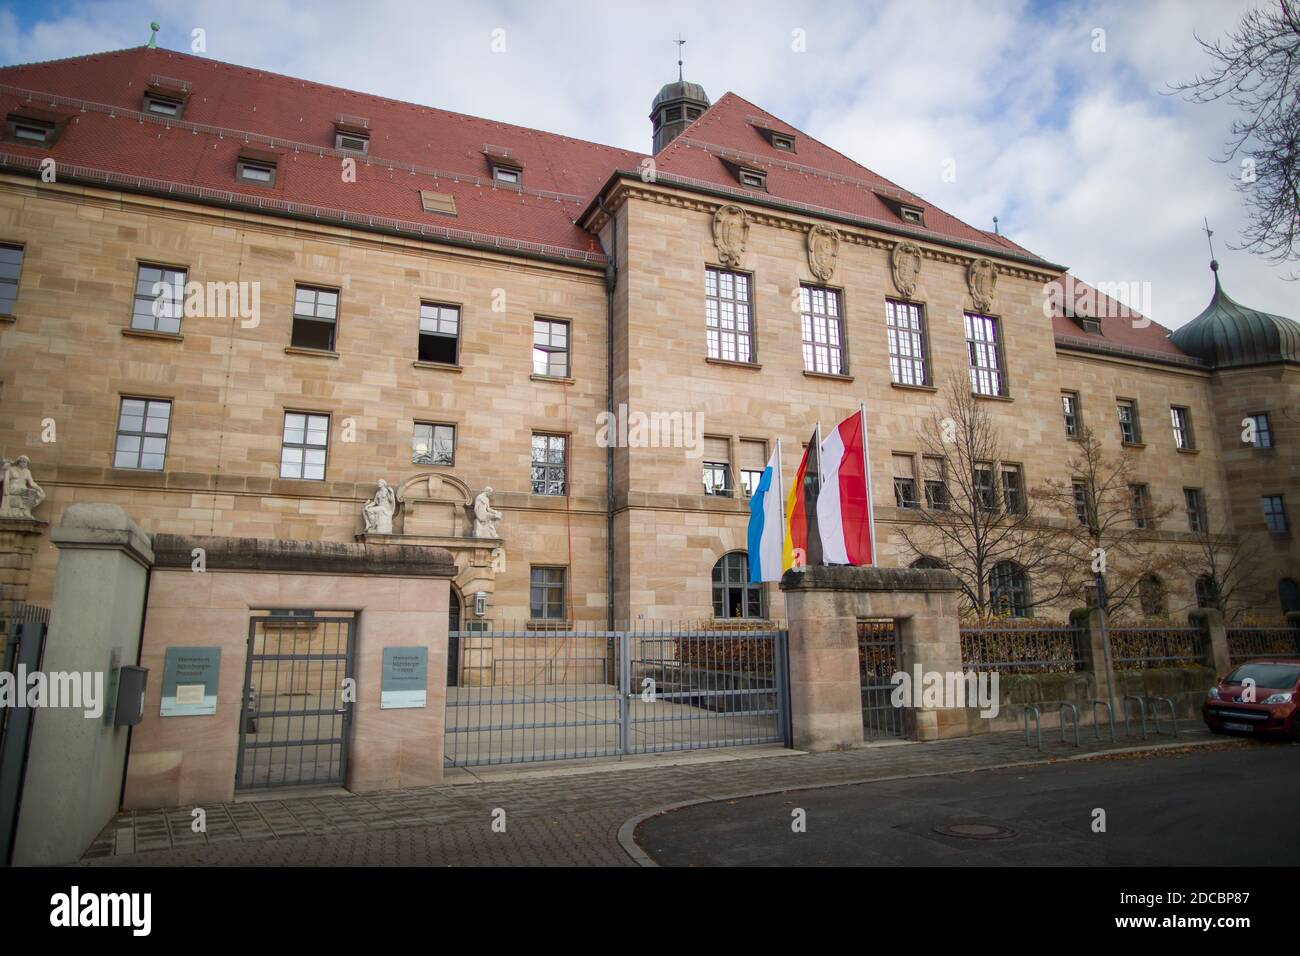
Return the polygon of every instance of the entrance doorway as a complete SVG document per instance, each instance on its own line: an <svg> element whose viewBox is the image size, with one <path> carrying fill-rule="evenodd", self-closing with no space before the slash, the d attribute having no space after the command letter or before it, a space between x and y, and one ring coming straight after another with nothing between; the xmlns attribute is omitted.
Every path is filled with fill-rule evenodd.
<svg viewBox="0 0 1300 956"><path fill-rule="evenodd" d="M343 692L353 677L356 614L334 611L293 610L255 613L250 622L235 788L241 790L309 785L343 785L346 778L348 736L352 718L352 696Z"/></svg>

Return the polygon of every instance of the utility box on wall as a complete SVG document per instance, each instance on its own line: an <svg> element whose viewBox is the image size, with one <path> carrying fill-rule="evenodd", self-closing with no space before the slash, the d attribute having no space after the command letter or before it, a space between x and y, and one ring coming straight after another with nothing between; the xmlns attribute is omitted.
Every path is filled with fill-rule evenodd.
<svg viewBox="0 0 1300 956"><path fill-rule="evenodd" d="M144 714L144 700L149 670L142 666L126 665L119 668L117 699L113 722L115 726L134 726L140 722Z"/></svg>

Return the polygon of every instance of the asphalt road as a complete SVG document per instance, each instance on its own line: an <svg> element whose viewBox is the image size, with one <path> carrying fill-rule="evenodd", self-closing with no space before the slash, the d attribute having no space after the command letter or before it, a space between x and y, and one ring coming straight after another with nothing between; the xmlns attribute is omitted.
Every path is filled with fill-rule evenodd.
<svg viewBox="0 0 1300 956"><path fill-rule="evenodd" d="M672 866L1112 865L1295 866L1300 852L1300 744L1259 744L1245 748L1183 751L1150 756L1076 761L1022 769L983 771L804 791L694 806L648 819L636 831L636 841L659 865ZM1013 833L1002 840L940 834L934 829L951 825L1007 828ZM1093 832L1094 809L1105 810L1105 832ZM794 810L805 811L806 832L793 832Z"/></svg>

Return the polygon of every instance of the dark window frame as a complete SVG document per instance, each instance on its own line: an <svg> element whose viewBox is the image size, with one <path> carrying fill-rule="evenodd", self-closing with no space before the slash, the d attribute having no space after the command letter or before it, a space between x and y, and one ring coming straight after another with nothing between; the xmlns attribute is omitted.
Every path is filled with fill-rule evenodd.
<svg viewBox="0 0 1300 956"><path fill-rule="evenodd" d="M361 155L368 155L368 149L370 141L370 134L336 129L335 134L335 150ZM345 145L345 140L351 140L361 143L360 147Z"/></svg>
<svg viewBox="0 0 1300 956"><path fill-rule="evenodd" d="M1285 506L1284 495L1280 494L1261 496L1266 529L1272 534L1282 535L1289 534L1290 529Z"/></svg>
<svg viewBox="0 0 1300 956"><path fill-rule="evenodd" d="M1183 451L1191 451L1196 449L1196 445L1191 410L1188 406L1170 405L1171 424L1177 449Z"/></svg>
<svg viewBox="0 0 1300 956"><path fill-rule="evenodd" d="M1117 422L1119 426L1121 441L1123 445L1137 446L1142 444L1142 433L1137 399L1116 397L1116 406ZM1124 412L1126 408L1130 413L1129 419L1125 421ZM1125 425L1129 426L1129 433L1125 429ZM1130 431L1132 437L1128 436Z"/></svg>
<svg viewBox="0 0 1300 956"><path fill-rule="evenodd" d="M169 96L151 91L146 91L143 96L142 111L151 115L162 116L169 119L181 120L185 107L185 98ZM167 112L154 109L155 105L174 107L174 112Z"/></svg>
<svg viewBox="0 0 1300 956"><path fill-rule="evenodd" d="M1188 519L1188 529L1190 533L1206 533L1208 522L1206 504L1202 488L1183 487L1184 509Z"/></svg>
<svg viewBox="0 0 1300 956"><path fill-rule="evenodd" d="M714 565L711 574L711 595L714 620L765 620L767 615L766 593L761 583L749 582L748 553L738 550L728 552L720 557ZM734 591L739 591L739 614L733 613L734 606L731 600ZM749 613L754 609L758 613Z"/></svg>
<svg viewBox="0 0 1300 956"><path fill-rule="evenodd" d="M1006 397L1010 394L1006 367L1004 335L1000 317L979 312L965 311L963 315L968 365L972 394L981 397ZM971 338L977 322L982 333L991 329L993 340L979 337ZM980 386L985 376L991 385L995 376L997 388L991 392ZM991 357L995 365L989 365L982 360Z"/></svg>
<svg viewBox="0 0 1300 956"><path fill-rule="evenodd" d="M169 443L174 401L169 398L122 394L119 401L119 413L115 429L115 440L113 450L112 467L116 469L161 472L166 470L166 457ZM122 428L128 402L144 402L140 430ZM166 430L160 433L148 430L148 423L151 417L149 413L151 405L166 405ZM143 463L146 454L159 454L159 452L145 452L146 441L161 439L163 444L161 454L162 460L157 468L145 467ZM139 439L135 452L124 451L120 448L122 437ZM132 465L119 464L118 456L122 454L134 454L136 463Z"/></svg>
<svg viewBox="0 0 1300 956"><path fill-rule="evenodd" d="M1028 502L1024 478L1024 469L1022 464L1013 462L998 462L998 469L999 491L1005 513L1015 515L1023 515L1027 513L1028 507ZM1006 479L1009 474L1015 476L1015 503L1009 493Z"/></svg>
<svg viewBox="0 0 1300 956"><path fill-rule="evenodd" d="M285 409L282 421L281 455L277 475L284 480L323 482L328 478L329 445L332 418L331 413L298 409ZM289 448L302 449L302 455L298 465L298 475L286 475L284 451ZM292 442L288 440L289 420L290 415L303 416L303 440L299 442ZM320 449L323 453L320 464L321 474L319 478L307 477L308 451ZM313 418L325 420L325 440L323 444L312 443L308 440L312 432L311 423Z"/></svg>
<svg viewBox="0 0 1300 956"><path fill-rule="evenodd" d="M705 269L705 310L706 356L716 361L757 364L757 331L754 304L754 288L753 273L709 265ZM725 312L724 303L730 303L734 309L733 316L738 315L742 306L746 317L746 329L743 333L738 326L728 329L721 323ZM731 336L735 357L728 358L723 347L725 336ZM722 296L724 277L730 277L733 296ZM738 284L736 279L743 279L746 296L742 299L734 294ZM710 325L710 302L715 303L714 324ZM748 351L747 357L741 357L742 340ZM714 275L713 286L715 292L710 295L710 275ZM710 338L710 333L716 335L716 348Z"/></svg>
<svg viewBox="0 0 1300 956"><path fill-rule="evenodd" d="M1063 423L1067 438L1077 438L1082 430L1083 422L1081 411L1081 401L1079 391L1061 390ZM1067 409L1066 404L1068 400L1072 405L1072 409Z"/></svg>
<svg viewBox="0 0 1300 956"><path fill-rule="evenodd" d="M569 449L569 435L560 433L535 431L530 434L530 493L534 495L553 497L567 497L569 492L568 471ZM554 440L560 440L563 453L563 462L557 463L550 460ZM546 490L554 481L557 468L562 491L557 493ZM542 459L536 458L536 441L539 437L544 439L544 455ZM538 490L539 481L535 469L542 469L540 483L542 490Z"/></svg>
<svg viewBox="0 0 1300 956"><path fill-rule="evenodd" d="M707 459L702 462L702 478L704 489L704 495L712 497L734 497L734 491L731 473L731 466L729 461L718 461L714 459ZM722 477L722 485L710 481L711 474L715 479L719 473Z"/></svg>
<svg viewBox="0 0 1300 956"><path fill-rule="evenodd" d="M338 328L341 294L341 289L296 282L294 290L294 300L291 327L290 345L295 348L299 348L323 352L336 352L338 343ZM329 346L324 348L317 345L304 345L295 339L299 321L312 326L330 326ZM321 306L321 293L334 295L333 309L335 314L327 319L318 316L317 311ZM303 291L313 293L311 313L299 312L300 295Z"/></svg>
<svg viewBox="0 0 1300 956"><path fill-rule="evenodd" d="M901 385L931 387L933 383L930 356L930 345L924 304L905 299L886 297L885 306L887 349L892 383ZM901 310L916 321L916 328L897 322ZM909 340L906 347L920 351L909 354L900 348L904 335ZM909 381L909 376L914 378L918 361L920 365L921 381ZM903 375L905 363L909 369L909 375Z"/></svg>
<svg viewBox="0 0 1300 956"><path fill-rule="evenodd" d="M63 124L53 120L23 115L19 113L11 113L6 116L5 129L5 142L31 147L52 146L60 136ZM19 127L43 132L40 140L18 135Z"/></svg>
<svg viewBox="0 0 1300 956"><path fill-rule="evenodd" d="M996 610L1009 613L1012 618L1032 618L1032 605L1029 575L1022 566L1013 561L1000 561L989 570L989 584L990 604Z"/></svg>
<svg viewBox="0 0 1300 956"><path fill-rule="evenodd" d="M1150 529L1152 525L1151 512L1151 504L1149 484L1140 482L1131 482L1128 486L1130 494L1130 513L1135 528L1141 530Z"/></svg>
<svg viewBox="0 0 1300 956"><path fill-rule="evenodd" d="M573 376L573 329L571 320L542 315L534 315L532 327L532 351L533 375L549 378L568 379ZM564 355L564 370L562 374L557 374L551 370L551 356ZM564 332L563 347L556 347L555 342L555 327L563 328ZM538 344L539 325L547 325L546 337L547 343ZM545 370L538 371L538 352L546 355Z"/></svg>
<svg viewBox="0 0 1300 956"><path fill-rule="evenodd" d="M1255 425L1255 438L1251 445L1254 449L1265 450L1275 447L1269 414L1266 410L1261 412L1249 413L1245 417L1254 421Z"/></svg>
<svg viewBox="0 0 1300 956"><path fill-rule="evenodd" d="M429 300L420 300L417 318L417 361L430 364L459 366L461 353L462 308L459 304ZM426 358L425 337L442 341L452 341L452 358L449 362L434 358ZM448 310L454 313L455 334L451 334L444 331L442 327L444 321L443 310ZM426 320L432 322L437 328L425 329ZM425 309L433 309L438 311L433 315L425 315Z"/></svg>
<svg viewBox="0 0 1300 956"><path fill-rule="evenodd" d="M185 293L184 288L188 281L188 267L165 265L157 262L138 260L129 327L133 330L179 335L183 326ZM181 298L175 303L178 313L174 316L155 316L151 304L146 316L153 321L151 325L137 324L137 319L142 317L137 307L143 302L154 303L160 298L141 293L142 272L147 269L157 270L160 274L155 283L150 283L150 288L157 282L165 282L171 286L168 276L180 276ZM163 322L171 319L175 321L176 329L166 329L161 327Z"/></svg>
<svg viewBox="0 0 1300 956"><path fill-rule="evenodd" d="M278 164L274 162L240 157L237 162L236 177L238 181L263 188L270 188L275 186L278 173ZM264 179L248 176L249 170L269 173L269 179Z"/></svg>
<svg viewBox="0 0 1300 956"><path fill-rule="evenodd" d="M493 160L490 163L491 179L493 184L519 188L523 187L523 167ZM514 176L513 182L509 177Z"/></svg>
<svg viewBox="0 0 1300 956"><path fill-rule="evenodd" d="M568 595L567 566L542 564L530 566L529 587L530 621L558 622L568 621ZM540 591L541 602L534 601L534 593ZM558 591L558 605L550 598ZM554 607L560 612L556 615L547 612Z"/></svg>
<svg viewBox="0 0 1300 956"><path fill-rule="evenodd" d="M12 285L13 292L12 297L5 295L0 295L0 315L8 318L14 316L13 304L17 302L20 289L23 267L25 263L27 249L25 243L7 242L0 242L0 251L8 250L17 252L17 259L14 278L0 277L0 287L7 287ZM5 304L7 299L9 305Z"/></svg>
<svg viewBox="0 0 1300 956"><path fill-rule="evenodd" d="M411 463L433 467L451 467L455 466L456 448L456 436L457 428L455 423L427 421L417 419L413 423ZM450 456L446 461L421 460L421 456L417 452L419 437L420 428L430 428L429 452L422 457L433 458L433 450L436 446L438 429L451 429Z"/></svg>

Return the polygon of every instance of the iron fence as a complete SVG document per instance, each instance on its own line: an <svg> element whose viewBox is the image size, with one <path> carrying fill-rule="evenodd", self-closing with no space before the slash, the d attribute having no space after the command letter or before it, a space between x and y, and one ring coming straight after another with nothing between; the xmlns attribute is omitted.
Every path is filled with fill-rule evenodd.
<svg viewBox="0 0 1300 956"><path fill-rule="evenodd" d="M900 653L895 621L887 619L858 620L858 649L864 737L868 740L904 736L903 708L893 706L892 695L895 688L893 677L900 669Z"/></svg>
<svg viewBox="0 0 1300 956"><path fill-rule="evenodd" d="M786 631L642 622L616 630L566 622L555 627L530 622L491 624L482 629L449 631L449 655L456 660L456 672L446 691L445 763L452 767L631 754L783 742L789 738L785 666Z"/></svg>
<svg viewBox="0 0 1300 956"><path fill-rule="evenodd" d="M1287 626L1245 626L1226 628L1230 659L1232 664L1266 657L1293 657L1300 654L1300 629Z"/></svg>
<svg viewBox="0 0 1300 956"><path fill-rule="evenodd" d="M1136 626L1136 627L1109 627L1112 660L1115 669L1147 669L1161 667L1186 667L1202 665L1206 662L1206 636L1203 630L1197 627Z"/></svg>
<svg viewBox="0 0 1300 956"><path fill-rule="evenodd" d="M1086 632L1078 628L1052 624L1037 624L1030 626L1009 623L1005 624L964 627L960 630L963 671L996 671L1006 674L1059 672L1075 672L1084 667L1083 649Z"/></svg>
<svg viewBox="0 0 1300 956"><path fill-rule="evenodd" d="M21 798L32 729L33 709L25 706L0 708L0 865L7 865L11 860L21 805ZM4 640L3 668L6 673L16 675L20 667L29 675L41 669L50 613L48 608L14 602L2 616ZM26 694L26 687L17 687L17 693Z"/></svg>

